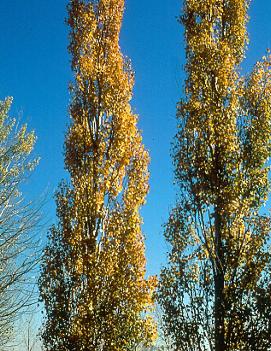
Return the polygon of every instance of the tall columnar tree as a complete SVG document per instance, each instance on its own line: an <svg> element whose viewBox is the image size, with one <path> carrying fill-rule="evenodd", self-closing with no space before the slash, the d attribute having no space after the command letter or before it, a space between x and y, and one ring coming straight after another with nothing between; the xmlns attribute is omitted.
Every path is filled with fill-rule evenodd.
<svg viewBox="0 0 271 351"><path fill-rule="evenodd" d="M168 265L162 272L158 297L164 312L164 327L176 350L218 351L233 350L271 350L270 271L270 216L263 208L270 190L268 161L271 149L271 62L269 57L263 57L248 76L241 76L240 68L247 42L247 26L248 0L185 0L181 20L185 28L186 50L186 70L187 76L185 89L186 97L177 105L178 129L174 150L175 177L179 187L179 200L166 225L165 236L171 246Z"/></svg>
<svg viewBox="0 0 271 351"><path fill-rule="evenodd" d="M155 283L155 278L145 279L145 267L144 242L141 227L142 220L138 211L144 203L148 188L148 170L149 156L142 143L142 139L137 126L137 116L132 112L130 104L134 79L129 62L120 52L119 37L124 7L124 0L71 0L68 9L69 13L70 39L69 51L72 57L72 65L75 81L71 89L72 97L70 112L72 122L67 134L65 144L65 164L71 178L71 185L62 184L57 195L57 212L59 224L51 230L43 262L40 289L47 316L44 327L43 338L46 350L133 350L139 343L148 344L155 338L155 325L148 312L153 303L152 293Z"/></svg>
<svg viewBox="0 0 271 351"><path fill-rule="evenodd" d="M28 284L29 276L37 262L37 248L34 243L33 236L33 231L38 221L38 211L25 201L21 189L22 184L38 161L30 157L35 143L35 136L33 132L28 133L26 125L19 127L15 119L9 116L9 112L12 102L12 98L8 98L0 102L0 348L2 351L6 344L13 337L12 333L15 322L23 308L33 302Z"/></svg>

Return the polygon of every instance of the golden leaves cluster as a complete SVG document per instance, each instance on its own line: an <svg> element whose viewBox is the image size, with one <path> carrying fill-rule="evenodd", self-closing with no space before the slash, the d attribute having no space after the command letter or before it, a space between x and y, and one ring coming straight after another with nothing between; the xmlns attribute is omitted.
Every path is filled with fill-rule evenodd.
<svg viewBox="0 0 271 351"><path fill-rule="evenodd" d="M149 156L142 143L142 138L137 126L137 117L132 111L130 104L134 78L128 59L124 58L119 48L119 37L124 7L124 0L104 0L94 1L70 0L69 8L70 43L69 48L72 58L72 65L75 81L71 88L72 100L70 111L72 122L67 134L65 144L65 165L71 176L71 187L58 194L58 213L61 225L58 233L65 243L68 254L63 264L67 277L66 297L71 300L68 304L71 311L67 320L65 336L67 344L75 342L79 350L129 350L139 343L149 345L156 337L156 326L150 315L153 304L153 292L156 285L155 277L145 278L146 266L144 247L144 239L141 229L142 220L139 211L147 196L149 174L148 170ZM63 300L59 307L59 311L65 307ZM55 305L50 307L57 313Z"/></svg>
<svg viewBox="0 0 271 351"><path fill-rule="evenodd" d="M229 349L238 349L237 341L227 328L232 328L241 340L245 334L245 323L234 324L233 311L240 311L244 308L242 300L253 304L251 297L262 283L262 278L266 273L270 264L269 243L270 216L262 209L270 192L269 173L271 110L271 59L269 53L256 64L251 74L243 77L240 73L240 67L248 41L246 29L248 18L247 14L249 1L243 0L185 0L181 21L185 26L186 50L186 71L187 75L185 87L186 98L179 102L177 114L179 127L174 150L174 159L177 181L180 188L178 205L173 211L167 226L165 234L172 247L169 257L169 267L162 272L160 291L160 297L167 314L165 319L169 334L176 343L176 350L198 350L198 344L204 351L214 348L214 341L211 336L214 331L214 314L210 303L215 301L215 279L219 276L223 283L221 297L224 302L220 309L224 309L226 335ZM176 320L175 326L171 323L172 319ZM206 305L203 309L203 300Z"/></svg>

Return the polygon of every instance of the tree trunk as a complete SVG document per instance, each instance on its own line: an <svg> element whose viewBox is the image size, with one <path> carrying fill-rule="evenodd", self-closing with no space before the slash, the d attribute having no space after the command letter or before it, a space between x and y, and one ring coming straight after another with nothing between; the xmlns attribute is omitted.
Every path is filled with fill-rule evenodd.
<svg viewBox="0 0 271 351"><path fill-rule="evenodd" d="M225 312L224 289L224 257L222 237L222 229L221 212L218 206L215 212L215 236L216 258L216 267L214 283L215 283L215 306L214 310L215 318L215 351L226 351L225 342Z"/></svg>

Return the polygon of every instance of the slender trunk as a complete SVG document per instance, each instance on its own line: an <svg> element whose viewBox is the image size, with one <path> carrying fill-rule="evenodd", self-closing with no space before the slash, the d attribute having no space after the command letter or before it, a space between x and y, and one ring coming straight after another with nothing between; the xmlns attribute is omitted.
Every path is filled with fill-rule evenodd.
<svg viewBox="0 0 271 351"><path fill-rule="evenodd" d="M215 228L216 262L216 269L214 282L215 284L215 306L214 310L215 318L215 351L226 351L225 342L225 312L224 289L224 257L222 237L222 220L221 212L219 206L215 209Z"/></svg>

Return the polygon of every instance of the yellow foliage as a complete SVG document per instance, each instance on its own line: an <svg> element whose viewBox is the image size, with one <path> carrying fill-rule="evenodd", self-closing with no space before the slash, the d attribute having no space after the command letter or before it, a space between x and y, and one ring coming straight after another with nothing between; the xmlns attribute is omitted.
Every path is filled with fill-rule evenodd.
<svg viewBox="0 0 271 351"><path fill-rule="evenodd" d="M166 228L166 238L172 246L169 258L169 268L162 271L161 300L167 314L167 331L174 341L176 349L189 350L212 350L252 350L261 348L239 348L239 340L246 346L255 330L260 335L261 331L248 327L256 317L242 315L243 323L235 316L244 312L247 302L261 316L253 296L269 272L270 259L266 253L270 248L270 217L262 208L270 192L269 175L269 159L271 150L271 58L268 53L255 66L251 74L244 77L240 75L240 67L248 41L246 29L248 17L248 0L185 0L181 22L185 25L186 53L186 72L185 97L178 105L179 126L174 153L177 184L180 188L178 203ZM263 316L259 323L265 324ZM201 302L205 298L206 308ZM170 323L173 318L177 323Z"/></svg>
<svg viewBox="0 0 271 351"><path fill-rule="evenodd" d="M138 343L151 344L156 337L156 326L150 314L153 304L153 291L156 284L156 279L145 279L145 266L144 239L141 229L142 220L139 213L147 195L149 174L148 170L149 156L142 143L140 133L137 127L137 117L131 110L130 102L134 80L129 61L122 56L119 45L119 34L121 26L124 6L124 0L104 0L94 1L71 0L69 7L70 44L69 49L72 56L72 68L76 79L72 88L72 102L70 108L72 122L66 137L65 165L71 176L70 207L59 198L58 211L62 227L60 232L65 232L65 240L72 262L66 265L71 281L67 289L71 289L69 308L71 308L66 337L71 344L75 339L81 350L132 350ZM60 304L59 308L60 312L65 306Z"/></svg>

